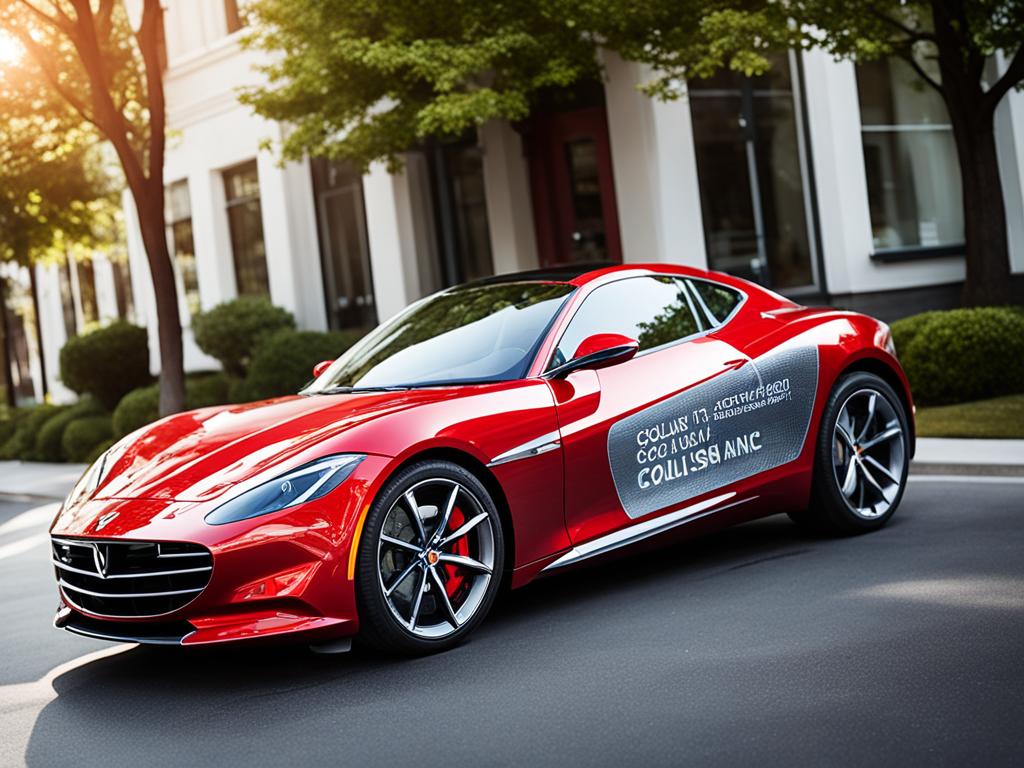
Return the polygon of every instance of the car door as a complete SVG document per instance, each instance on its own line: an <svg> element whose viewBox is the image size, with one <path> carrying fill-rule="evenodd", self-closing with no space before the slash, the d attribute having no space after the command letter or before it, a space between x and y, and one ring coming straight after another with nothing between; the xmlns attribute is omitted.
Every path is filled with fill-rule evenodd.
<svg viewBox="0 0 1024 768"><path fill-rule="evenodd" d="M638 520L681 506L693 493L695 478L721 461L721 450L712 438L713 414L705 407L693 408L679 400L682 392L743 366L748 358L711 334L718 323L742 301L738 291L720 298L720 306L712 311L688 280L677 276L630 276L596 287L583 301L563 331L551 361L551 368L571 359L582 340L597 333L619 333L639 341L640 349L632 360L598 370L580 370L551 381L559 420L565 468L565 504L567 529L574 545L625 527Z"/></svg>

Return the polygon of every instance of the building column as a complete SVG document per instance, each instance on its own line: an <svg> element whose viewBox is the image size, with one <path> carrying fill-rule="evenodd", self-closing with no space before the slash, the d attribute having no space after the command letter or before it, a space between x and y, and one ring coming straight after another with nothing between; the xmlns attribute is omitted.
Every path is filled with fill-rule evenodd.
<svg viewBox="0 0 1024 768"><path fill-rule="evenodd" d="M275 156L262 151L257 157L263 226L269 284L273 303L292 312L300 329L324 330L327 326L322 273L316 229L315 205L310 168L306 161L278 166Z"/></svg>
<svg viewBox="0 0 1024 768"><path fill-rule="evenodd" d="M608 78L605 89L616 196L624 258L625 262L662 262L707 267L707 259L689 102L684 96L670 102L657 101L641 92L637 86L654 77L649 67L624 60L612 51L603 51L602 55Z"/></svg>
<svg viewBox="0 0 1024 768"><path fill-rule="evenodd" d="M520 135L505 121L491 120L479 129L479 136L483 151L482 157L486 205L494 269L496 274L506 273L537 268L538 261L528 168Z"/></svg>
<svg viewBox="0 0 1024 768"><path fill-rule="evenodd" d="M58 403L72 402L75 398L75 394L60 382L59 352L67 340L63 311L63 302L60 289L60 280L58 272L61 265L51 263L47 264L36 264L31 268L35 270L38 293L38 321L42 340L41 354L46 374L46 389L52 399Z"/></svg>
<svg viewBox="0 0 1024 768"><path fill-rule="evenodd" d="M421 295L416 250L416 234L413 217L413 192L406 169L392 175L382 162L372 164L369 173L363 177L363 188L375 302L379 321L383 321L397 313Z"/></svg>
<svg viewBox="0 0 1024 768"><path fill-rule="evenodd" d="M1010 260L1010 268L1013 273L1024 273L1024 92L1012 88L1004 97L996 111L996 135L1000 166L1000 171L1007 217ZM1004 72L1009 62L1003 52L997 55L997 72Z"/></svg>

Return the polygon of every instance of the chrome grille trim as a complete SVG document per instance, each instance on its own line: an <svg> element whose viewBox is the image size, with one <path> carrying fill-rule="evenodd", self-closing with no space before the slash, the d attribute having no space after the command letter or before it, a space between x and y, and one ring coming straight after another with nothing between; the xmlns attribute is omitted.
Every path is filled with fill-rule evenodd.
<svg viewBox="0 0 1024 768"><path fill-rule="evenodd" d="M204 591L212 576L213 558L209 550L198 544L183 542L155 542L120 539L86 539L51 537L51 560L62 596L69 606L87 615L117 619L150 618L173 613L191 602Z"/></svg>

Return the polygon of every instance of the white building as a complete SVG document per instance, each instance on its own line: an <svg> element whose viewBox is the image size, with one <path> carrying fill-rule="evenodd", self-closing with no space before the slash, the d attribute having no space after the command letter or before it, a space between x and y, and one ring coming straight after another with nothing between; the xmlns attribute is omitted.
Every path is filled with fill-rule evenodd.
<svg viewBox="0 0 1024 768"><path fill-rule="evenodd" d="M177 265L187 370L216 367L196 347L187 328L192 313L245 293L262 294L294 313L300 326L312 329L370 327L426 293L480 275L581 261L670 262L712 267L752 278L801 301L839 304L891 318L955 303L964 273L959 176L950 125L942 101L899 62L856 67L817 51L788 54L766 76L752 80L727 73L697 84L671 104L653 101L635 89L649 74L639 65L606 56L607 81L579 91L574 103L542 108L526 125L489 124L458 142L431 144L407 154L404 171L392 176L379 164L363 177L321 158L280 166L260 142L281 137L282 126L261 120L237 102L237 88L260 81L253 68L261 54L241 49L235 0L169 0L166 20L168 59L166 93L171 133L166 161L168 232ZM1024 273L1024 94L1012 92L998 110L998 130L1014 273ZM59 301L61 280L75 282L75 269L65 279L56 267L38 268L46 379L50 391L60 395L55 358L81 302L69 313ZM151 330L154 371L158 370L155 301L130 198L126 196L131 282L137 319ZM98 261L95 293L104 295L104 317L123 310L114 270Z"/></svg>

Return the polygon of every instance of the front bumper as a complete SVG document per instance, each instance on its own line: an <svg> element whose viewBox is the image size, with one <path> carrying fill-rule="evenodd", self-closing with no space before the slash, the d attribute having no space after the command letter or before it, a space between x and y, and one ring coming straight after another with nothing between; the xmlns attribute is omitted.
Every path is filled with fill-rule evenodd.
<svg viewBox="0 0 1024 768"><path fill-rule="evenodd" d="M212 571L203 591L180 609L153 615L107 615L92 612L76 602L75 592L58 586L61 601L53 624L76 634L115 641L189 646L300 635L307 641L326 641L356 634L359 625L352 577L353 551L359 523L376 488L374 483L387 461L381 457L367 457L344 485L319 500L261 517L215 526L204 523L204 516L219 503L116 499L89 501L68 515L59 515L50 532L55 540L70 540L96 545L134 543L186 543L203 545L212 555ZM117 513L100 532L93 521L110 516Z"/></svg>

